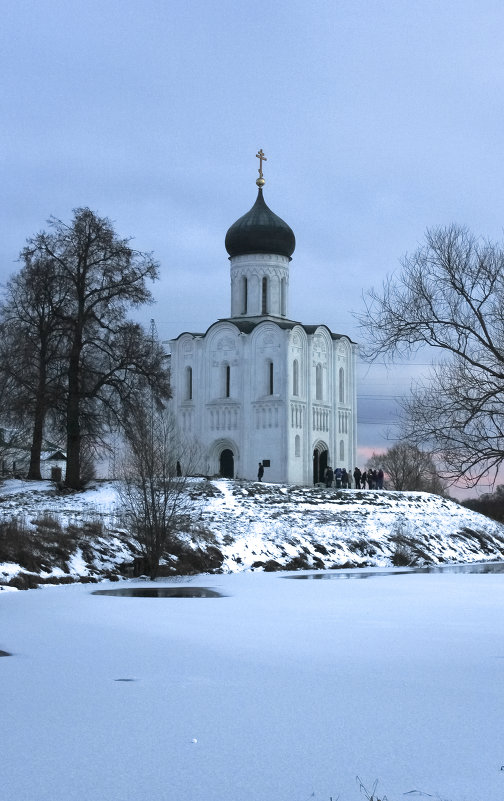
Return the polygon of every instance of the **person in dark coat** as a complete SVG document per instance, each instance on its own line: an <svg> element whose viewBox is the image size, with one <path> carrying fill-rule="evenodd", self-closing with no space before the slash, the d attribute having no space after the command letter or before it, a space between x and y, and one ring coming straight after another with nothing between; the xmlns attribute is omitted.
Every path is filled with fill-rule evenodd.
<svg viewBox="0 0 504 801"><path fill-rule="evenodd" d="M325 482L326 488L331 488L333 483L334 475L334 473L332 467L328 466L327 465L325 472Z"/></svg>
<svg viewBox="0 0 504 801"><path fill-rule="evenodd" d="M346 469L342 467L341 476L341 485L344 490L348 487L348 474Z"/></svg>
<svg viewBox="0 0 504 801"><path fill-rule="evenodd" d="M361 486L361 474L362 476L360 469L356 466L353 473L355 484L355 488L360 490Z"/></svg>
<svg viewBox="0 0 504 801"><path fill-rule="evenodd" d="M368 479L367 472L365 471L363 471L361 475L361 487L362 489L366 489L367 477Z"/></svg>
<svg viewBox="0 0 504 801"><path fill-rule="evenodd" d="M262 478L264 474L264 467L262 463L263 462L259 462L258 471L258 476L257 474L258 481L262 481Z"/></svg>

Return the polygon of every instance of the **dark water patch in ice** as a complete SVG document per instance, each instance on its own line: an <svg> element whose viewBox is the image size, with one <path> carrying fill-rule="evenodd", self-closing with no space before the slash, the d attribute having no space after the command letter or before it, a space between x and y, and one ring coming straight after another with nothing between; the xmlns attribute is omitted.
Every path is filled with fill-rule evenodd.
<svg viewBox="0 0 504 801"><path fill-rule="evenodd" d="M0 651L0 657L5 657L13 655L8 652L1 650Z"/></svg>
<svg viewBox="0 0 504 801"><path fill-rule="evenodd" d="M413 574L441 573L486 574L492 573L497 574L504 573L504 562L476 563L445 565L432 565L420 567L414 567L398 570L374 570L359 568L350 571L344 570L318 571L319 572L282 576L282 578L291 579L316 580L341 579L361 579L377 577Z"/></svg>
<svg viewBox="0 0 504 801"><path fill-rule="evenodd" d="M215 598L226 597L224 594L212 589L205 587L191 586L187 587L173 586L163 586L159 587L130 587L107 590L97 590L90 594L99 595L125 597L160 598Z"/></svg>

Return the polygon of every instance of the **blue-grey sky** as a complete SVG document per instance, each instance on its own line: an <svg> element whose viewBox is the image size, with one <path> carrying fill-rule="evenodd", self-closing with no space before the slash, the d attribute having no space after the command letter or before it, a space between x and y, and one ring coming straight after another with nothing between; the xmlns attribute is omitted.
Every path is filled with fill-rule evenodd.
<svg viewBox="0 0 504 801"><path fill-rule="evenodd" d="M223 241L227 229L255 201L259 147L265 151L265 202L294 229L297 245L291 267L290 316L305 323L326 323L334 331L360 339L352 313L362 308L361 294L398 267L399 257L421 243L426 227L458 222L491 239L500 238L503 224L504 6L500 0L298 0L246 3L236 0L142 0L9 0L3 8L0 41L1 153L0 282L17 269L16 259L26 237L44 228L50 214L68 221L73 208L85 205L113 220L119 234L133 237L137 248L154 252L161 264L161 279L153 288L157 303L145 311L145 323L153 317L162 340L186 330L204 330L216 319L230 314L229 267ZM390 405L375 398L399 394L419 368L391 370L378 366L361 371L361 420L360 447L380 450L388 446L382 431L394 420Z"/></svg>

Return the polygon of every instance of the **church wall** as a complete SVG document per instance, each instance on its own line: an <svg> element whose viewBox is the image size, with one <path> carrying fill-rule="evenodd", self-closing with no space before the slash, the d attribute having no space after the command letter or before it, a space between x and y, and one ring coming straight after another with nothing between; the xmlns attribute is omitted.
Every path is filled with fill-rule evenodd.
<svg viewBox="0 0 504 801"><path fill-rule="evenodd" d="M334 447L337 455L337 462L338 466L353 470L356 464L356 379L355 375L356 353L356 348L345 336L335 343L333 362L333 370L334 394L337 402L336 407Z"/></svg>
<svg viewBox="0 0 504 801"><path fill-rule="evenodd" d="M244 371L245 385L244 390L244 406L248 411L250 423L244 432L249 456L245 468L247 476L256 477L259 460L269 460L270 466L265 468L264 481L282 482L287 480L285 419L286 409L285 391L286 379L285 359L286 339L285 332L277 327L274 323L266 322L259 325L247 339L247 346L249 353L249 369Z"/></svg>
<svg viewBox="0 0 504 801"><path fill-rule="evenodd" d="M186 441L191 442L198 438L199 430L199 420L198 407L200 399L202 380L200 368L201 360L201 337L196 338L191 334L184 334L177 340L172 342L170 362L172 394L171 404L182 436ZM200 463L194 466L193 472L205 472L205 466L203 458ZM191 369L191 381L188 380L188 369Z"/></svg>
<svg viewBox="0 0 504 801"><path fill-rule="evenodd" d="M241 382L240 377L242 361L242 346L238 329L232 324L223 322L214 325L208 332L203 345L204 357L202 367L203 380L200 406L198 411L201 423L199 436L208 453L207 473L214 474L219 472L219 454L222 449L228 448L233 452L235 476L240 475L243 450L242 444L243 410L241 399Z"/></svg>
<svg viewBox="0 0 504 801"><path fill-rule="evenodd" d="M265 469L264 481L311 484L313 480L313 449L328 450L328 460L331 465L354 469L356 454L356 392L355 369L357 348L345 337L334 341L327 328L322 326L309 336L301 325L285 331L269 320L259 324L250 335L242 334L232 322L215 323L204 338L186 334L172 343L172 378L175 408L182 432L189 438L198 438L206 453L198 471L205 474L218 474L220 453L223 448L231 449L235 458L235 477L255 480L258 462L267 459L271 466ZM192 382L188 381L188 367L192 372Z"/></svg>
<svg viewBox="0 0 504 801"><path fill-rule="evenodd" d="M356 448L355 411L356 407L355 356L356 349L347 338L333 339L326 326L321 326L312 334L308 336L301 326L293 328L290 340L288 360L289 377L288 384L290 415L288 422L288 456L290 480L308 484L313 481L313 454L315 447L320 452L327 451L327 461L334 467L354 467ZM339 370L344 367L343 395L340 399ZM295 383L295 368L298 375ZM302 459L295 455L301 452ZM293 367L296 360L297 368Z"/></svg>
<svg viewBox="0 0 504 801"><path fill-rule="evenodd" d="M313 456L315 448L332 467L338 466L334 445L334 406L335 402L333 386L332 361L333 341L329 331L325 326L319 326L313 334L308 337L309 349L307 370L308 376L308 419L310 463L305 466L309 472L310 484L313 480Z"/></svg>
<svg viewBox="0 0 504 801"><path fill-rule="evenodd" d="M307 391L308 379L306 372L308 345L307 335L302 327L297 326L290 332L287 362L287 396L289 403L287 426L287 447L288 481L295 483L311 483L309 472L306 468L306 463L311 461L308 425Z"/></svg>

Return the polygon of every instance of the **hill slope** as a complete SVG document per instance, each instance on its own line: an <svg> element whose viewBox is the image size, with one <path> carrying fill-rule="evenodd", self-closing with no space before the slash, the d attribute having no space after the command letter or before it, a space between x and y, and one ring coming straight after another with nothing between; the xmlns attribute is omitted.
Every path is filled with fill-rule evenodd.
<svg viewBox="0 0 504 801"><path fill-rule="evenodd" d="M188 486L193 517L180 532L181 545L168 557L165 572L239 571L245 569L297 569L467 562L504 559L504 526L448 500L430 494L382 491L336 490L224 480L193 479ZM0 488L0 585L28 587L41 582L91 580L132 574L131 562L141 554L138 546L123 527L117 488L112 481L100 483L81 493L61 494L48 482L12 481L5 482Z"/></svg>

